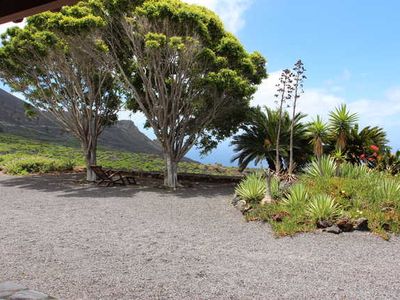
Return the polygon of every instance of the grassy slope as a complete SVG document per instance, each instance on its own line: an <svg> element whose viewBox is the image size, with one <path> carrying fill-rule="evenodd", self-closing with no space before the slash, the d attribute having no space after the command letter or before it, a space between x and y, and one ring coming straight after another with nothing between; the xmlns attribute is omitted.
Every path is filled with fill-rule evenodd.
<svg viewBox="0 0 400 300"><path fill-rule="evenodd" d="M0 133L0 168L6 173L23 175L28 173L35 172L41 173L53 171L65 171L77 167L84 167L84 160L80 149L72 146L64 146L55 144L32 140L16 136ZM134 153L103 149L98 149L98 164L108 168L123 170L154 171L163 171L164 163L162 159L158 156L141 153ZM206 165L197 163L185 162L179 163L179 172L188 173L223 175L237 175L239 174L236 168L229 168L216 165Z"/></svg>

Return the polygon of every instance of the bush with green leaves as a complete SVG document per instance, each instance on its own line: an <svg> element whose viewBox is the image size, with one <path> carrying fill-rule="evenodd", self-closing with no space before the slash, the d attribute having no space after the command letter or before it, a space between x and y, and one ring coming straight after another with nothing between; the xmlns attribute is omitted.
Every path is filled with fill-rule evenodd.
<svg viewBox="0 0 400 300"><path fill-rule="evenodd" d="M332 197L323 194L315 196L312 200L308 205L306 209L307 213L313 221L327 221L334 220L342 214L342 210Z"/></svg>
<svg viewBox="0 0 400 300"><path fill-rule="evenodd" d="M255 173L252 173L245 178L235 189L236 194L243 200L247 202L253 202L257 203L263 199L267 191L267 187L265 178L259 174Z"/></svg>
<svg viewBox="0 0 400 300"><path fill-rule="evenodd" d="M11 160L4 164L4 169L8 174L17 175L26 175L32 173L46 173L58 171L69 171L73 169L75 164L72 160L68 160L53 159L45 157L39 156L32 155L34 156L28 156Z"/></svg>
<svg viewBox="0 0 400 300"><path fill-rule="evenodd" d="M315 158L312 159L310 164L306 169L306 174L313 177L331 177L335 175L336 169L336 165L334 159L328 156L323 156L319 159Z"/></svg>

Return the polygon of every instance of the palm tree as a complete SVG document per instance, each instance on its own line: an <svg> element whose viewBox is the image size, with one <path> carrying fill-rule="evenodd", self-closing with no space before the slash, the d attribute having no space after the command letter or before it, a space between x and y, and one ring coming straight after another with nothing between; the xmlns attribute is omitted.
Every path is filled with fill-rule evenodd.
<svg viewBox="0 0 400 300"><path fill-rule="evenodd" d="M336 149L342 152L344 151L349 133L353 126L358 120L358 115L355 113L353 114L348 111L346 106L347 105L343 104L336 108L335 111L329 113L330 130L333 137L336 141Z"/></svg>
<svg viewBox="0 0 400 300"><path fill-rule="evenodd" d="M276 142L277 128L281 122L281 132L279 152L279 161L287 161L289 149L291 119L287 112L283 112L281 120L279 117L280 113L279 110L273 110L269 108L265 108L265 113L259 106L253 109L248 122L244 125L240 127L241 133L233 137L232 145L234 146L235 155L232 159L232 162L237 161L241 170L245 169L249 163L253 162L258 163L265 160L271 170L276 170ZM294 144L293 146L296 151L294 157L294 161L300 166L306 162L311 152L306 134L306 126L301 121L306 115L296 113L293 133L294 137Z"/></svg>
<svg viewBox="0 0 400 300"><path fill-rule="evenodd" d="M310 143L313 147L313 151L318 160L320 160L320 159L323 154L324 150L323 148L326 141L328 137L328 128L327 124L323 122L322 118L318 115L317 115L316 119L315 119L311 122L308 124L307 133L310 139Z"/></svg>

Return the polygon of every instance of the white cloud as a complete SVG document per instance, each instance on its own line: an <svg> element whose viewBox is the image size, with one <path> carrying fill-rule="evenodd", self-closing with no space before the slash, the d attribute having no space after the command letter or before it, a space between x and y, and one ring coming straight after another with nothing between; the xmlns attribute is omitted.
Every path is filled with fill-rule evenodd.
<svg viewBox="0 0 400 300"><path fill-rule="evenodd" d="M345 102L343 99L322 89L309 88L311 89L305 89L305 93L301 97L298 102L298 106L299 110L307 114L311 117L318 115L320 115L326 118L328 112L341 103ZM275 105L276 84L279 82L279 78L281 74L281 71L277 71L270 73L268 79L265 79L259 87L252 101L253 106L259 105L262 106L274 107Z"/></svg>
<svg viewBox="0 0 400 300"><path fill-rule="evenodd" d="M18 27L22 27L25 26L26 23L25 20L19 23L10 22L3 24L0 25L0 34L4 33L8 28L18 26Z"/></svg>
<svg viewBox="0 0 400 300"><path fill-rule="evenodd" d="M392 132L395 131L393 126L400 126L400 87L394 87L388 90L381 99L347 99L337 96L330 87L324 88L307 88L306 84L305 93L300 97L298 104L299 110L313 118L318 114L327 119L329 112L342 103L346 103L350 111L358 113L361 126L380 126ZM276 85L280 77L281 71L276 71L269 74L269 78L264 80L258 89L252 101L252 105L258 105L272 107L276 105L275 102ZM348 77L347 71L343 73Z"/></svg>
<svg viewBox="0 0 400 300"><path fill-rule="evenodd" d="M228 30L234 33L236 33L245 25L245 21L243 17L244 12L251 6L252 0L185 0L186 2L201 5L207 7L216 12L220 16Z"/></svg>

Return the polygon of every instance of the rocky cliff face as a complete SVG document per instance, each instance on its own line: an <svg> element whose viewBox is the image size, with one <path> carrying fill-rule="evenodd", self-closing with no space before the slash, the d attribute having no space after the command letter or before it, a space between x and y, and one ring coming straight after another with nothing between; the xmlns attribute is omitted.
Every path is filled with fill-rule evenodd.
<svg viewBox="0 0 400 300"><path fill-rule="evenodd" d="M63 144L72 144L79 145L78 141L68 132L59 126L55 120L48 118L42 114L38 114L38 118L30 119L25 116L24 106L24 102L20 99L0 89L0 132L2 132L39 140L56 142ZM120 150L154 154L160 154L161 150L160 146L138 130L138 129L131 120L123 120L110 127L105 129L99 140L99 146Z"/></svg>

